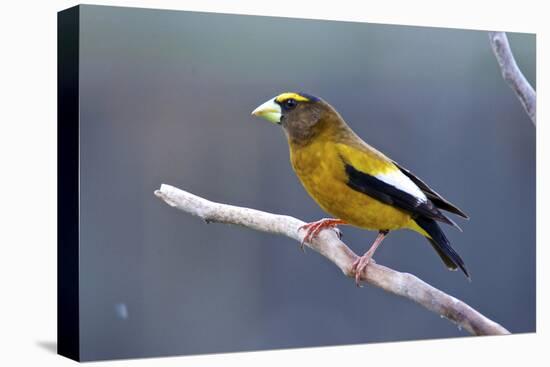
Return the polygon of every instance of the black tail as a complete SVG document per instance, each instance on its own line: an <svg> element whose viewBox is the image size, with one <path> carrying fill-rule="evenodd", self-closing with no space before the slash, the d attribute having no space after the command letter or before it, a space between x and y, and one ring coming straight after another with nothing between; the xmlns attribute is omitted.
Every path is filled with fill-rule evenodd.
<svg viewBox="0 0 550 367"><path fill-rule="evenodd" d="M437 223L432 219L424 217L419 217L415 219L417 224L429 234L431 238L427 238L431 244L448 268L454 270L459 266L469 280L470 276L461 257L455 251L451 246L449 241Z"/></svg>

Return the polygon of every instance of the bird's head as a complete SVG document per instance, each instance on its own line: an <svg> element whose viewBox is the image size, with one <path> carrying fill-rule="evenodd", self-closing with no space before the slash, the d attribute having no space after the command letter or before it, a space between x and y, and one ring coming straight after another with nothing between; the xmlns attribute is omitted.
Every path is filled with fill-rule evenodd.
<svg viewBox="0 0 550 367"><path fill-rule="evenodd" d="M339 123L340 117L334 109L327 103L321 99L305 93L285 92L267 101L256 108L251 114L255 116L261 117L273 123L281 125L289 138L295 142L306 142L328 126Z"/></svg>

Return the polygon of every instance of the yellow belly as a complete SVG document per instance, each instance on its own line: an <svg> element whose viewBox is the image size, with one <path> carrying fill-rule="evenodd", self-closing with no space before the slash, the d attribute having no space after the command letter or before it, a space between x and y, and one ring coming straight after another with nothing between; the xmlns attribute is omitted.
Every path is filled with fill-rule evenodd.
<svg viewBox="0 0 550 367"><path fill-rule="evenodd" d="M293 168L307 192L317 203L321 208L334 217L343 220L352 225L371 230L392 230L402 228L411 228L414 222L408 213L381 202L367 195L354 190L347 186L347 179L344 166L335 148L329 143L319 142L301 148L291 147L291 161Z"/></svg>

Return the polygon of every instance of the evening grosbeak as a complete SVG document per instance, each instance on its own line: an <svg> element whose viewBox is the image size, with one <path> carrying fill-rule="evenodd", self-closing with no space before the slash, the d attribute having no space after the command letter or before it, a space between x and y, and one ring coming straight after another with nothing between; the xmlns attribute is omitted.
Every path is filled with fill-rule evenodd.
<svg viewBox="0 0 550 367"><path fill-rule="evenodd" d="M409 229L425 236L449 269L456 270L458 266L469 279L469 275L462 259L453 249L438 223L445 223L460 229L441 209L468 219L465 213L445 199L412 173L363 141L346 123L336 110L324 100L308 94L287 92L281 94L257 107L252 114L282 126L288 141L292 167L306 190L319 206L333 217L306 224L301 229L307 230L302 243L309 242L324 228L334 228L338 225L352 225L360 228L378 231L378 236L368 251L352 265L357 284L377 248L391 230Z"/></svg>

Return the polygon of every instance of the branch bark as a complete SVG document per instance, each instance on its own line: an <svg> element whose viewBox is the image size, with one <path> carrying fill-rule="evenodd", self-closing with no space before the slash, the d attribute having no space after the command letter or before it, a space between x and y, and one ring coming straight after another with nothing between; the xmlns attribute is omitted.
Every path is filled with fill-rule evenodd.
<svg viewBox="0 0 550 367"><path fill-rule="evenodd" d="M524 76L516 63L505 32L489 32L489 37L492 49L500 67L504 79L514 91L521 103L523 107L535 126L536 126L536 93Z"/></svg>
<svg viewBox="0 0 550 367"><path fill-rule="evenodd" d="M413 275L396 271L373 262L367 266L366 272L362 274L361 279L371 285L379 287L393 294L407 298L442 316L475 335L494 335L511 334L504 327L486 317L465 303L431 286ZM259 231L282 235L300 242L306 232L298 228L306 223L291 216L273 214L249 208L235 206L213 202L166 184L162 184L159 190L155 190L155 195L171 206L193 215L201 218L208 223L212 222L238 225ZM341 241L333 230L323 230L315 239L312 244L305 244L331 261L347 276L353 278L352 264L358 257L352 250Z"/></svg>

